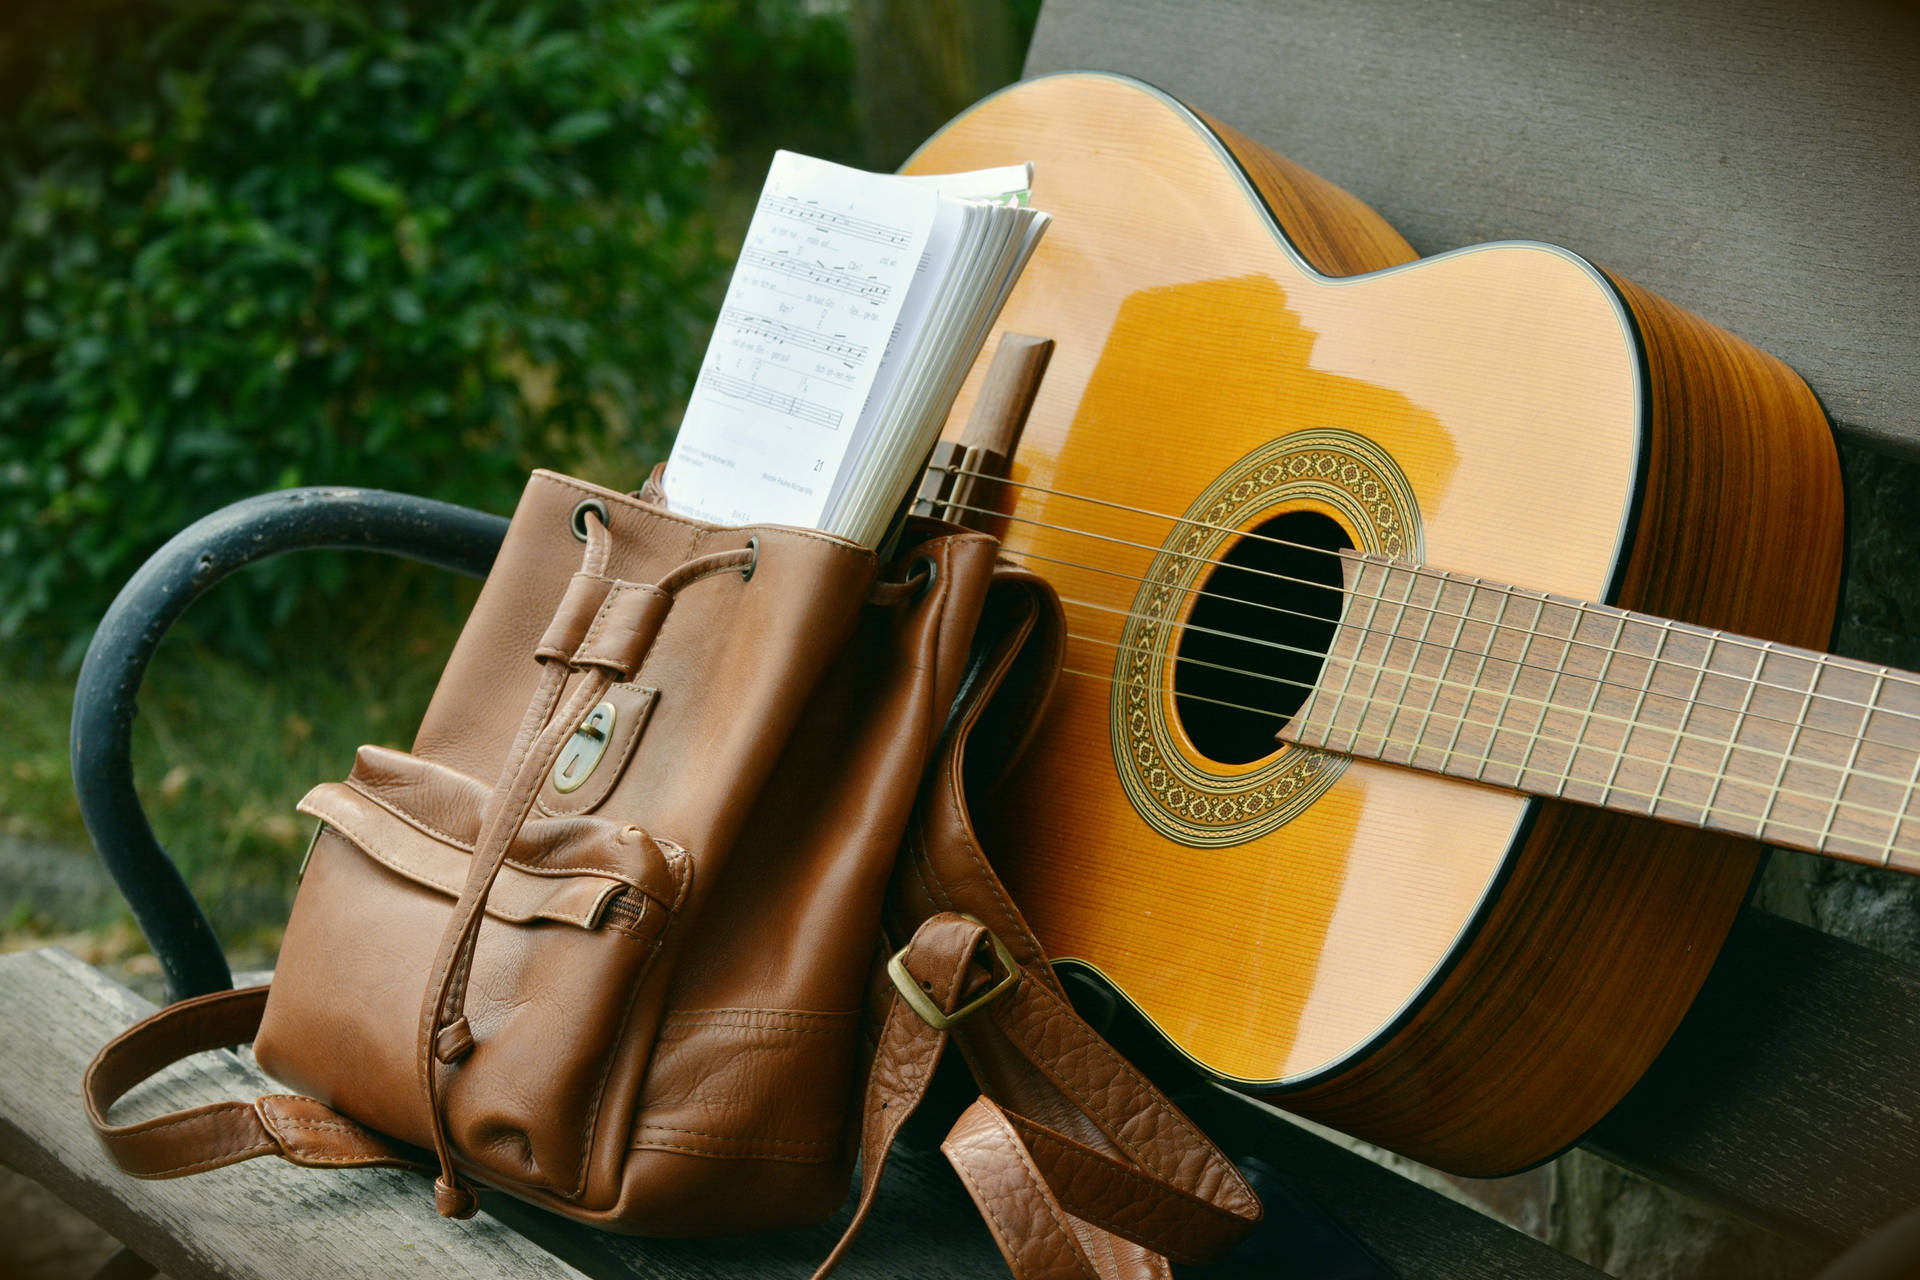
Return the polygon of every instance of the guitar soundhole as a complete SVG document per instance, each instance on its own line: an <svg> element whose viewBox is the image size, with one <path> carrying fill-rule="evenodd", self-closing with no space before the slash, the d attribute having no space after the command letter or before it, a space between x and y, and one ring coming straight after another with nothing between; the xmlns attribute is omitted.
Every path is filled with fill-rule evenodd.
<svg viewBox="0 0 1920 1280"><path fill-rule="evenodd" d="M1179 645L1174 670L1175 710L1189 739L1208 759L1225 764L1251 763L1275 752L1275 735L1299 709L1318 679L1335 631L1340 608L1341 562L1332 552L1353 546L1343 527L1319 512L1294 511L1266 521L1241 537L1201 583Z"/></svg>

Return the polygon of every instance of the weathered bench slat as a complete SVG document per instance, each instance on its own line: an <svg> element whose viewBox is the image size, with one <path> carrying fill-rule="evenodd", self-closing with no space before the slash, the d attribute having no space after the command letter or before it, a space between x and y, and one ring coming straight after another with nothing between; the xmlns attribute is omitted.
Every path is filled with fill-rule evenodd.
<svg viewBox="0 0 1920 1280"><path fill-rule="evenodd" d="M339 1280L340 1276L575 1277L584 1274L673 1278L808 1275L837 1237L837 1229L717 1241L657 1241L617 1237L546 1215L501 1195L485 1198L486 1213L464 1223L438 1218L423 1178L397 1170L314 1171L262 1159L186 1179L149 1182L129 1178L113 1166L90 1131L79 1097L79 1075L101 1044L154 1006L64 952L52 949L0 957L0 1026L17 1029L0 1053L0 1160L46 1186L177 1280L219 1277L235 1280ZM902 1150L883 1185L881 1202L855 1256L840 1273L850 1277L926 1276L933 1280L990 1275L1003 1266L985 1227L936 1152ZM216 1052L180 1063L128 1095L115 1109L116 1117L149 1115L219 1099L252 1097L279 1087L240 1054Z"/></svg>
<svg viewBox="0 0 1920 1280"><path fill-rule="evenodd" d="M1693 1008L1647 1075L1584 1144L1611 1159L1813 1244L1845 1246L1920 1203L1920 974L1874 952L1751 908L1741 917Z"/></svg>
<svg viewBox="0 0 1920 1280"><path fill-rule="evenodd" d="M86 1124L77 1089L80 1073L98 1046L153 1006L62 951L0 955L0 1025L21 1029L7 1043L0 1075L0 1161L38 1180L179 1280L215 1277L336 1280L340 1275L664 1277L807 1276L837 1238L842 1219L814 1231L725 1240L665 1241L619 1237L566 1222L504 1197L489 1197L487 1214L462 1224L435 1217L422 1179L393 1170L310 1171L263 1159L183 1180L142 1183L112 1167ZM1267 1274L1275 1258L1297 1257L1306 1218L1327 1214L1406 1280L1523 1277L1572 1280L1597 1274L1523 1235L1307 1133L1236 1096L1202 1091L1184 1101L1238 1153L1257 1152L1290 1188L1271 1202L1271 1229L1248 1258L1213 1273L1223 1278ZM1000 1273L1002 1265L978 1215L936 1150L906 1145L892 1161L873 1220L841 1274L851 1277L972 1277ZM168 1070L124 1099L115 1115L146 1115L222 1098L251 1096L277 1088L240 1053L205 1054Z"/></svg>
<svg viewBox="0 0 1920 1280"><path fill-rule="evenodd" d="M148 1182L129 1178L110 1162L88 1126L78 1088L80 1073L102 1043L153 1007L63 951L45 950L0 956L0 1025L8 1028L0 1063L0 1159L61 1197L176 1280L220 1277L263 1280L370 1275L466 1278L577 1277L579 1273L498 1222L481 1216L462 1224L438 1219L418 1178L397 1170L316 1171L267 1160L252 1161L195 1178ZM239 1055L217 1052L176 1065L130 1094L115 1115L149 1115L224 1098L251 1097L278 1088Z"/></svg>

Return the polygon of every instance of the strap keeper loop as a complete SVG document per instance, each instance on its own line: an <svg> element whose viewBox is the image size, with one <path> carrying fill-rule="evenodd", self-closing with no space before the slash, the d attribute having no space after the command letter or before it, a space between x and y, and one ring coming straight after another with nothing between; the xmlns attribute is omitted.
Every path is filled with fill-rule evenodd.
<svg viewBox="0 0 1920 1280"><path fill-rule="evenodd" d="M536 647L535 656L542 661L568 661L587 634L609 593L610 580L597 574L582 572L573 575L549 625Z"/></svg>
<svg viewBox="0 0 1920 1280"><path fill-rule="evenodd" d="M962 918L980 927L1005 975L982 993L950 1013L941 1009L915 979L907 967L906 958L912 949L911 941L892 956L887 963L887 972L898 992L912 1010L936 1032L946 1032L1009 992L1019 979L1021 971L1018 963L1000 938L973 916L962 914Z"/></svg>

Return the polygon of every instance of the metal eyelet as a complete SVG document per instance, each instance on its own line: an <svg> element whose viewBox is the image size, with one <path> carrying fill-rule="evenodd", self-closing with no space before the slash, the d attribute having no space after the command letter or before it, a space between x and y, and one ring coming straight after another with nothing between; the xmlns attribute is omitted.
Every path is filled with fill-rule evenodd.
<svg viewBox="0 0 1920 1280"><path fill-rule="evenodd" d="M756 571L758 559L760 552L760 543L757 535L749 538L747 548L751 554L751 558L741 571L743 581L750 581Z"/></svg>
<svg viewBox="0 0 1920 1280"><path fill-rule="evenodd" d="M606 504L598 499L586 499L577 504L570 517L570 527L576 539L584 543L589 538L585 518L589 511L599 516L602 526L610 529L610 513Z"/></svg>
<svg viewBox="0 0 1920 1280"><path fill-rule="evenodd" d="M937 580L938 568L937 562L932 556L920 555L911 563L907 579L910 583L917 578L921 579L915 587L912 598L916 601L923 598L932 588ZM925 576L921 578L922 568Z"/></svg>

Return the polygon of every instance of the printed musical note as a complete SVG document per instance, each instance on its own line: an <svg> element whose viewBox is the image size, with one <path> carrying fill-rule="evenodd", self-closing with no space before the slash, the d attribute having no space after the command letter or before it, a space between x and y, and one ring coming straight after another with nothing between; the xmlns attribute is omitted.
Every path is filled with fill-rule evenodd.
<svg viewBox="0 0 1920 1280"><path fill-rule="evenodd" d="M784 152L777 154L749 230L668 466L668 493L676 510L726 523L746 518L817 527L854 431L841 429L860 420L936 214L936 192Z"/></svg>
<svg viewBox="0 0 1920 1280"><path fill-rule="evenodd" d="M827 231L892 247L906 247L914 238L909 230L899 227L827 208L815 202L791 197L763 197L759 209L812 224Z"/></svg>
<svg viewBox="0 0 1920 1280"><path fill-rule="evenodd" d="M741 264L779 272L800 281L816 284L882 304L892 293L888 286L872 278L858 276L813 262L807 262L785 253L771 253L749 248L740 255Z"/></svg>
<svg viewBox="0 0 1920 1280"><path fill-rule="evenodd" d="M840 335L815 332L801 326L790 324L738 308L724 307L721 314L721 322L741 333L757 334L772 341L790 344L839 358L853 364L864 363L868 353L868 346L848 341Z"/></svg>

